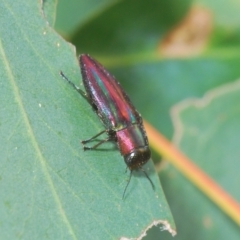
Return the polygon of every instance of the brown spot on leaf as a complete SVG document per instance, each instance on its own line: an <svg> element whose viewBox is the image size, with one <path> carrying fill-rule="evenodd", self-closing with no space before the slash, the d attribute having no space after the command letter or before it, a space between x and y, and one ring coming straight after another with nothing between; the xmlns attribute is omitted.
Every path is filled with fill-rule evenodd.
<svg viewBox="0 0 240 240"><path fill-rule="evenodd" d="M159 53L166 57L184 57L189 56L196 55L202 52L207 43L211 33L212 29L212 15L210 11L204 8L194 6L190 11L183 21L177 26L164 38L159 47Z"/></svg>

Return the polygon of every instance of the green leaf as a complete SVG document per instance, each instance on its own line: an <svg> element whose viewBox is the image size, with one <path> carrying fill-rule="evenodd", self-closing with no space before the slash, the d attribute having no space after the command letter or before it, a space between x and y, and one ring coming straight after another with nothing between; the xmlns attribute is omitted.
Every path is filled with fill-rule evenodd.
<svg viewBox="0 0 240 240"><path fill-rule="evenodd" d="M238 173L238 164L240 166L238 159L240 155L240 151L238 143L240 128L239 122L240 118L240 108L237 106L240 101L240 80L220 87L207 93L203 98L198 100L190 99L175 106L174 109L174 118L176 133L175 132L174 142L186 153L197 162L197 164L215 179L219 179L219 184L224 188L240 202L240 193L238 188L238 184L240 181L240 176Z"/></svg>
<svg viewBox="0 0 240 240"><path fill-rule="evenodd" d="M240 110L239 106L240 98L240 80L233 83L224 85L209 92L201 99L194 99L182 102L174 107L173 115L175 124L176 133L174 138L176 143L183 151L190 158L203 170L207 173L227 192L238 202L240 201L239 183L240 179L239 172L240 164L239 160L240 156L239 144L240 124ZM179 232L176 239L218 239L223 240L231 236L232 240L239 239L240 230L238 226L222 212L219 208L215 206L200 192L195 188L174 169L169 166L168 170L162 174L163 185L165 190L175 217ZM193 223L192 228L190 228L181 220L184 218ZM175 197L175 192L182 192L178 196L177 201ZM165 239L172 239L167 236Z"/></svg>
<svg viewBox="0 0 240 240"><path fill-rule="evenodd" d="M141 172L135 172L128 189L124 201L122 195L130 174L125 173L126 166L120 154L111 143L106 144L103 151L92 151L84 152L80 144L80 140L86 139L103 130L103 126L89 104L61 78L59 72L62 70L66 76L77 84L81 79L78 63L75 54L75 49L52 30L41 11L40 1L25 1L24 3L12 0L5 0L0 2L0 25L5 27L0 27L0 96L1 100L0 115L0 149L1 153L0 168L0 239L118 239L122 237L139 237L147 228L154 224L163 224L165 229L174 232L174 224L157 175L151 161L145 166L157 190L152 190L151 185Z"/></svg>
<svg viewBox="0 0 240 240"><path fill-rule="evenodd" d="M54 26L55 21L56 17L56 12L57 0L43 0L43 12L48 21L48 22L50 26Z"/></svg>
<svg viewBox="0 0 240 240"><path fill-rule="evenodd" d="M99 14L107 8L110 7L115 4L122 0L90 0L86 1L82 0L78 1L72 0L61 0L58 5L57 8L57 17L55 25L55 28L65 36L73 35L76 30L77 29L85 24L89 19L89 18L93 18Z"/></svg>
<svg viewBox="0 0 240 240"><path fill-rule="evenodd" d="M239 50L240 40L240 31L239 24L240 18L239 13L240 1L232 1L231 4L229 2L222 0L218 1L210 0L197 0L196 3L206 9L208 9L212 16L214 27L210 46L214 49L221 47L221 53L228 53L225 48L232 49L232 54L236 53L235 49L237 46Z"/></svg>
<svg viewBox="0 0 240 240"><path fill-rule="evenodd" d="M108 8L99 15L91 19L82 27L75 31L75 35L70 40L77 46L78 52L87 52L95 55L116 57L117 56L123 57L132 54L148 54L157 48L160 39L164 37L168 29L174 26L184 15L188 9L190 0L181 1L181 4L176 4L176 0L165 0L161 1L157 0L152 0L148 1L142 0L138 0L137 5L135 0L123 0L125 1L120 1Z"/></svg>
<svg viewBox="0 0 240 240"><path fill-rule="evenodd" d="M238 13L239 12L238 10L240 6L240 2L238 1L232 1L231 4L230 3L223 0L216 1L212 0L196 0L195 2L201 6L202 6L211 10L211 11L214 15L215 26L217 27L226 28L226 31L230 26L231 30L233 29L239 29L239 25L240 17Z"/></svg>

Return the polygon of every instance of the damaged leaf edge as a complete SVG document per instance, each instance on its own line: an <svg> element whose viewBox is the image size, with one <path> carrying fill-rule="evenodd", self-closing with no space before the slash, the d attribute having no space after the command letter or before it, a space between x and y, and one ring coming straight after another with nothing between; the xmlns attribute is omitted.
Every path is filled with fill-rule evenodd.
<svg viewBox="0 0 240 240"><path fill-rule="evenodd" d="M146 227L140 235L139 237L135 238L133 238L121 237L120 240L140 240L147 235L147 231L153 227L154 226L160 225L160 224L164 226L160 227L160 230L163 231L167 230L172 236L175 236L177 232L176 231L175 229L172 229L170 223L168 221L158 220L154 220L151 224Z"/></svg>

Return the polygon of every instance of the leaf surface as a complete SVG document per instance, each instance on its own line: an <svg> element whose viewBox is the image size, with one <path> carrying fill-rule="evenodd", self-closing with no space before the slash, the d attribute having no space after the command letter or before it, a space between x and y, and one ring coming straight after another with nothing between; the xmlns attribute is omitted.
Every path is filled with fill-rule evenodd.
<svg viewBox="0 0 240 240"><path fill-rule="evenodd" d="M5 27L0 29L0 96L1 100L0 115L0 149L1 153L0 170L0 221L1 225L0 238L7 239L117 239L122 236L129 237L139 237L150 224L164 223L168 230L174 232L174 223L151 160L146 166L146 170L154 183L156 190L152 190L151 185L141 172L135 172L126 194L126 198L122 201L122 195L130 174L125 173L126 166L122 157L114 145L110 143L105 145L103 151L92 151L84 152L79 141L86 139L103 130L103 126L89 104L61 78L59 72L63 71L66 76L80 86L81 80L80 72L74 49L52 30L44 16L39 1L30 1L20 2L3 0L0 4L0 24ZM48 16L53 16L48 11Z"/></svg>

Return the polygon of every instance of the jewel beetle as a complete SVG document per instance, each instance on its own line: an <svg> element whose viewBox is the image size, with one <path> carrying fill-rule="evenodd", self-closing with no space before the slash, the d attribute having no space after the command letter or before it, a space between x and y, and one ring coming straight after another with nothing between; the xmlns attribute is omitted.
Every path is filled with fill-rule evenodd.
<svg viewBox="0 0 240 240"><path fill-rule="evenodd" d="M142 167L151 157L151 152L149 147L148 140L143 124L142 118L117 80L98 62L87 54L82 54L79 58L79 62L84 86L86 93L78 87L72 82L61 72L60 73L63 78L78 92L88 101L101 120L106 130L104 130L89 139L82 142L85 150L95 149L107 141L115 141L117 144L120 152L124 159L126 164L130 171L130 176L123 194L123 199L132 175L132 171L141 169L150 182L154 190L153 183L145 171ZM108 137L91 147L85 145L95 139L103 133L107 133Z"/></svg>

